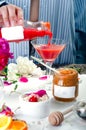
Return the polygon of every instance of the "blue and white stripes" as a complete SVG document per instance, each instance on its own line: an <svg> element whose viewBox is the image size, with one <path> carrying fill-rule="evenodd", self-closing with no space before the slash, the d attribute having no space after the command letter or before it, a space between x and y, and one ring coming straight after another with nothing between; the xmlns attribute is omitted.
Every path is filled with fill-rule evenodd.
<svg viewBox="0 0 86 130"><path fill-rule="evenodd" d="M74 10L75 22L76 30L83 31L81 32L86 32L86 0L73 0L74 2Z"/></svg>
<svg viewBox="0 0 86 130"><path fill-rule="evenodd" d="M53 37L56 38L65 40L68 44L64 51L62 53L59 57L55 62L57 64L69 64L74 62L74 52L75 48L74 43L74 13L73 4L73 0L40 0L40 7L39 20L48 21L50 21L53 33ZM27 55L29 58L29 42L27 41L28 42L23 42L19 44L18 45L14 43L10 43L11 50L13 51L15 55L15 60L18 55L23 55L21 56ZM15 4L18 6L22 7L22 8L24 11L24 16L27 21L29 18L30 1L31 0L8 0L8 2Z"/></svg>

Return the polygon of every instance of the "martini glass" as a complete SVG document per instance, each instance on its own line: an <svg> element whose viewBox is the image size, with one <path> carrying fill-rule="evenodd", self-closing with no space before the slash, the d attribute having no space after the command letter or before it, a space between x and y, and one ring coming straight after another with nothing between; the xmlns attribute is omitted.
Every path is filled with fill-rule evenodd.
<svg viewBox="0 0 86 130"><path fill-rule="evenodd" d="M49 37L45 37L43 38L37 38L33 40L32 39L32 44L36 51L39 56L43 59L44 63L50 67L52 67L53 62L57 59L55 58L59 58L58 57L62 51L63 51L66 46L66 42L64 40L52 38L52 39L47 38ZM46 75L50 75L51 74L51 70L47 68L46 69Z"/></svg>

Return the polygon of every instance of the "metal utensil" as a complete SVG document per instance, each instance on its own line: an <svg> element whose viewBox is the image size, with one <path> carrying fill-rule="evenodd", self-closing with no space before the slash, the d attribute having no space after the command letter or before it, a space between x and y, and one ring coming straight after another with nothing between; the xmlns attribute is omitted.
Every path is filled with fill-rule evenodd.
<svg viewBox="0 0 86 130"><path fill-rule="evenodd" d="M75 104L74 109L74 110L79 117L85 120L86 120L86 100L82 100L80 101L79 101Z"/></svg>

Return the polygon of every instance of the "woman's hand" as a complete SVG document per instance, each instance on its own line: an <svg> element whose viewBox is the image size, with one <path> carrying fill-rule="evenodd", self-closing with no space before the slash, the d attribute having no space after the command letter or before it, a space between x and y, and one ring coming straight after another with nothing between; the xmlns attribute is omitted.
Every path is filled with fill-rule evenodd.
<svg viewBox="0 0 86 130"><path fill-rule="evenodd" d="M19 25L23 25L23 10L21 8L11 4L10 4L0 7L0 27L6 27Z"/></svg>

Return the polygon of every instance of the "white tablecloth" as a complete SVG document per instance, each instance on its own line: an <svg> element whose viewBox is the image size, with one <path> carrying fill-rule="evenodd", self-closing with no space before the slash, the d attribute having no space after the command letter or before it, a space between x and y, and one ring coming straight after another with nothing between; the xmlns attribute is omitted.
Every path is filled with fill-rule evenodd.
<svg viewBox="0 0 86 130"><path fill-rule="evenodd" d="M86 128L86 121L82 120L75 115L77 114L74 114L73 112L69 114L65 117L65 119L60 126L51 126L47 120L48 119L46 119L46 123L45 128L44 130L57 130L57 129L60 130L85 130ZM54 111L58 111L56 110L63 111L68 108L76 102L76 101L68 103L64 103L58 102L54 99L51 92L49 90L49 94L51 97L50 108L51 112ZM12 93L10 96L8 92L7 93L6 91L5 96L4 102L14 110L18 107L19 107L19 93ZM79 95L77 99L78 100L84 99L85 98L86 100L86 75L80 75L79 91ZM17 118L26 120L29 125L30 122L29 117L26 116L22 114L20 109L15 112L17 113L15 113ZM43 122L45 122L45 120L43 121L42 121L42 125L38 124L32 123L32 121L29 129L30 130L43 130L42 128L43 123L44 124Z"/></svg>

